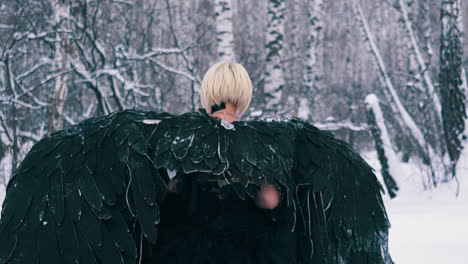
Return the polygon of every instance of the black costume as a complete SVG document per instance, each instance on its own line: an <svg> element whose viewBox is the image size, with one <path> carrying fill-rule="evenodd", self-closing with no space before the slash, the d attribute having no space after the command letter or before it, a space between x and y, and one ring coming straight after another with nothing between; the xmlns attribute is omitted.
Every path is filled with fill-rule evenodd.
<svg viewBox="0 0 468 264"><path fill-rule="evenodd" d="M178 116L149 112L125 111L90 119L45 138L34 146L14 174L9 183L0 221L0 263L267 263L392 263L387 248L389 224L381 197L381 187L369 166L343 142L303 121L275 122L253 121L228 123L210 116L203 110L199 113L189 113ZM281 193L281 204L273 210L258 209L251 200L263 180L276 186ZM178 182L176 193L168 193L167 183L171 177Z"/></svg>

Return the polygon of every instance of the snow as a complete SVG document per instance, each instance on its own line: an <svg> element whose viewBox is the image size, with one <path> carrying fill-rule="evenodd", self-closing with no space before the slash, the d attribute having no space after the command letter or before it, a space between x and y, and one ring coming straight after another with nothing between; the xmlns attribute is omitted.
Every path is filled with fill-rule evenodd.
<svg viewBox="0 0 468 264"><path fill-rule="evenodd" d="M313 125L322 130L331 131L336 131L342 129L347 129L353 131L367 131L367 125L363 123L362 124L358 124L351 121L350 120L336 121L332 119L329 119L328 122L320 123L314 122Z"/></svg>
<svg viewBox="0 0 468 264"><path fill-rule="evenodd" d="M142 121L144 124L159 124L161 120L157 119L146 119Z"/></svg>
<svg viewBox="0 0 468 264"><path fill-rule="evenodd" d="M379 130L381 131L380 137L382 141L384 152L384 154L387 159L388 164L389 168L389 172L392 177L394 177L393 175L399 174L398 167L399 169L397 156L393 148L393 145L391 141L391 138L387 130L387 129L377 96L374 94L370 94L365 97L366 108L374 113L375 121Z"/></svg>
<svg viewBox="0 0 468 264"><path fill-rule="evenodd" d="M390 230L389 241L389 247L390 253L395 263L404 264L420 263L431 264L447 263L456 264L466 263L468 255L468 201L465 199L457 199L449 192L438 192L438 195L423 193L416 195L401 195L393 200L386 200L386 207L392 226Z"/></svg>
<svg viewBox="0 0 468 264"><path fill-rule="evenodd" d="M16 29L16 25L4 24L0 24L0 29Z"/></svg>
<svg viewBox="0 0 468 264"><path fill-rule="evenodd" d="M117 53L116 51L117 58L121 59L136 60L147 60L153 57L156 57L161 55L176 54L181 54L190 47L179 49L181 48L157 48L143 54L139 54L131 52L126 52L122 46L118 46L116 47Z"/></svg>
<svg viewBox="0 0 468 264"><path fill-rule="evenodd" d="M468 253L468 181L462 178L468 174L468 153L463 153L457 169L459 184L455 181L444 184L435 189L428 191L424 191L420 180L424 175L425 171L420 169L417 161L410 161L410 163L401 163L398 167L398 174L394 176L401 188L396 198L391 200L388 196L384 196L384 201L390 221L392 225L389 236L389 249L394 262L400 264L411 264L415 263L436 264L446 263L457 264L467 263ZM378 163L377 155L375 151L363 153L363 157L375 168L380 179L380 167Z"/></svg>
<svg viewBox="0 0 468 264"><path fill-rule="evenodd" d="M310 107L308 100L306 97L302 97L299 101L300 101L299 105L298 114L298 118L305 120L309 120L311 114Z"/></svg>

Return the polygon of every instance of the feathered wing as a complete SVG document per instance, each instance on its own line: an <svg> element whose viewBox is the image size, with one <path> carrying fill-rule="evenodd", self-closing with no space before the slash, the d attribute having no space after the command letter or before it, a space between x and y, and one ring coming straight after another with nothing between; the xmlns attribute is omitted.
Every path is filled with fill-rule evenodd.
<svg viewBox="0 0 468 264"><path fill-rule="evenodd" d="M167 193L167 185L161 173L177 177L201 171L225 180L242 200L255 195L248 182L259 184L263 181L276 185L285 199L286 211L273 211L272 216L286 212L290 230L297 232L300 263L341 263L355 263L365 258L371 263L382 263L379 250L385 250L388 223L380 196L380 187L370 167L343 143L303 122L268 122L256 121L228 123L209 116L206 112L185 114L180 116L127 111L100 118L95 118L45 139L35 145L16 172L9 184L0 222L0 263L135 263L141 254L143 239L155 244L157 237L157 225L160 217L158 206Z"/></svg>
<svg viewBox="0 0 468 264"><path fill-rule="evenodd" d="M126 111L103 117L90 119L78 125L57 133L42 140L33 147L17 170L9 183L0 221L0 263L135 263L138 255L137 250L141 234L150 241L155 242L157 233L157 224L159 220L158 205L167 191L167 187L147 154L147 134L157 125L145 125L143 120L150 119L153 123L163 119L164 115Z"/></svg>
<svg viewBox="0 0 468 264"><path fill-rule="evenodd" d="M256 194L249 187L249 181L259 184L264 180L285 187L291 182L291 171L293 163L290 137L291 127L285 124L272 124L264 122L239 122L235 126L209 116L206 112L185 114L180 116L132 111L124 111L101 117L93 118L43 139L32 148L9 182L0 220L0 264L9 263L135 263L142 254L141 250L144 240L154 244L157 239L157 225L160 219L159 206L167 193L166 174L180 176L198 172L204 172L225 180L242 199Z"/></svg>
<svg viewBox="0 0 468 264"><path fill-rule="evenodd" d="M390 225L385 210L381 196L382 188L371 168L366 162L345 143L305 122L297 121L293 123L297 128L295 142L296 148L295 173L296 185L296 198L298 202L300 223L297 232L301 234L299 244L302 245L301 254L305 259L310 258L311 263L393 263L388 252L388 230Z"/></svg>

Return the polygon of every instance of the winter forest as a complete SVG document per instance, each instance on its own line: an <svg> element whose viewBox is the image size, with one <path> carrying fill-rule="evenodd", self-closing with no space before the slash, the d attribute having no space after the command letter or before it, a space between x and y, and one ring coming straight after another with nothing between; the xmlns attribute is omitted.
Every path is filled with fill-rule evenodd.
<svg viewBox="0 0 468 264"><path fill-rule="evenodd" d="M211 64L222 60L239 62L249 71L254 87L253 102L243 119L268 118L302 118L346 141L363 155L376 170L385 189L385 197L393 227L390 233L390 251L397 263L442 263L436 260L452 260L444 263L462 263L461 257L468 246L468 229L459 224L468 221L468 213L459 213L468 207L464 184L468 169L468 155L463 153L466 142L466 109L468 41L464 40L463 28L468 29L468 4L461 0L343 0L335 1L313 0L266 0L260 1L218 0L0 0L0 202L10 175L34 143L49 134L90 117L127 109L164 111L176 114L197 110L200 106L198 91L204 74ZM449 229L436 237L445 241L447 249L428 242L436 239L427 229ZM423 262L416 254L428 254L425 250L440 250L441 256ZM417 221L431 218L434 222L414 231ZM439 219L437 212L447 216Z"/></svg>

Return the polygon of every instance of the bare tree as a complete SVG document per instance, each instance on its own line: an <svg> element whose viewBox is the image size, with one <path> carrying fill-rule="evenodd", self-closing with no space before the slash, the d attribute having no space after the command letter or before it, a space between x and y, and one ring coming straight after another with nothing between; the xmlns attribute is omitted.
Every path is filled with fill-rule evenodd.
<svg viewBox="0 0 468 264"><path fill-rule="evenodd" d="M432 146L425 141L424 135L419 127L403 105L390 78L386 67L379 50L369 29L368 23L365 17L359 0L354 0L357 17L364 36L364 40L367 42L370 52L374 58L377 66L382 78L383 82L384 93L387 98L389 105L396 117L396 119L401 127L406 131L408 136L412 138L424 159L430 164L431 170L431 176L427 178L426 186L429 187L437 184L443 175L439 174L445 170L440 156L435 152Z"/></svg>

